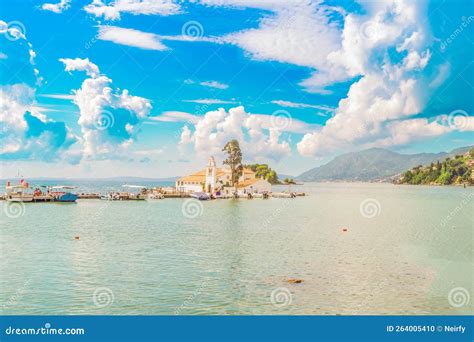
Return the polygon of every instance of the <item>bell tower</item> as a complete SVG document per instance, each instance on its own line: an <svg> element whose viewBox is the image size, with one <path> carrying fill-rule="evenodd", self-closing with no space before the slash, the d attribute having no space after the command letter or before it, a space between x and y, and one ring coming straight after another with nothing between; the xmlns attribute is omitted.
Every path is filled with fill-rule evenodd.
<svg viewBox="0 0 474 342"><path fill-rule="evenodd" d="M216 163L214 157L211 156L208 161L208 163L206 169L206 174L205 191L210 193L214 192L216 183Z"/></svg>

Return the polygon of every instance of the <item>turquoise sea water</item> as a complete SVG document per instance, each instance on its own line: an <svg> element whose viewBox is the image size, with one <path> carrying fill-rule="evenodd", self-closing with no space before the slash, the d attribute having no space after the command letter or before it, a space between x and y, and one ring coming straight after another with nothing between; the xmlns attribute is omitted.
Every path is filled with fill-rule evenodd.
<svg viewBox="0 0 474 342"><path fill-rule="evenodd" d="M112 202L96 200L81 200L75 204L41 203L12 206L1 200L0 263L0 294L1 314L232 314L464 314L473 313L473 266L474 188L396 186L389 184L327 184L293 185L292 190L305 191L310 196L293 199L218 200L205 202L177 199L137 202ZM292 278L304 280L299 284L287 283Z"/></svg>

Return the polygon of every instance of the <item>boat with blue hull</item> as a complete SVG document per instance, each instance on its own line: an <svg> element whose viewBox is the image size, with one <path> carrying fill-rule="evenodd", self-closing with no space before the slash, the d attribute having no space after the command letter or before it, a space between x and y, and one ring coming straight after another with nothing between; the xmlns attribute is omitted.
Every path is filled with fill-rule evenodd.
<svg viewBox="0 0 474 342"><path fill-rule="evenodd" d="M76 187L66 186L53 186L49 188L48 194L53 197L53 201L58 202L66 202L64 203L76 202L78 196L77 194L70 192Z"/></svg>

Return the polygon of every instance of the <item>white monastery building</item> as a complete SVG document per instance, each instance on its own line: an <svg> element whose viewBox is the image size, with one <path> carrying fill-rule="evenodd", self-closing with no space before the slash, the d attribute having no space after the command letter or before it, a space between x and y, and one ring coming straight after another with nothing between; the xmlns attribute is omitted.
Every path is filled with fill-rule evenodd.
<svg viewBox="0 0 474 342"><path fill-rule="evenodd" d="M182 192L200 192L215 193L220 191L222 192L231 193L236 190L231 187L231 171L229 167L221 168L217 167L214 157L210 157L206 168L190 175L177 179L176 184L177 191ZM236 187L239 193L256 193L271 192L271 184L262 178L257 178L255 172L248 168L244 168L244 169Z"/></svg>

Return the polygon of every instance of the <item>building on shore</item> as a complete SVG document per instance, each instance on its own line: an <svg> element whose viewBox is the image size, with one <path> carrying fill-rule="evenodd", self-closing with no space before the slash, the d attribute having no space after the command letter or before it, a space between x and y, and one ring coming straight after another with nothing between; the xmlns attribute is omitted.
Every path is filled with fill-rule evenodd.
<svg viewBox="0 0 474 342"><path fill-rule="evenodd" d="M239 193L256 193L271 192L271 184L262 178L257 178L255 172L248 168L244 168L236 187L231 187L231 172L230 168L226 167L221 168L217 167L214 157L210 157L206 168L190 175L182 177L176 180L176 190L179 192L199 192L203 191L209 193L216 193L221 192L229 194L236 191Z"/></svg>

